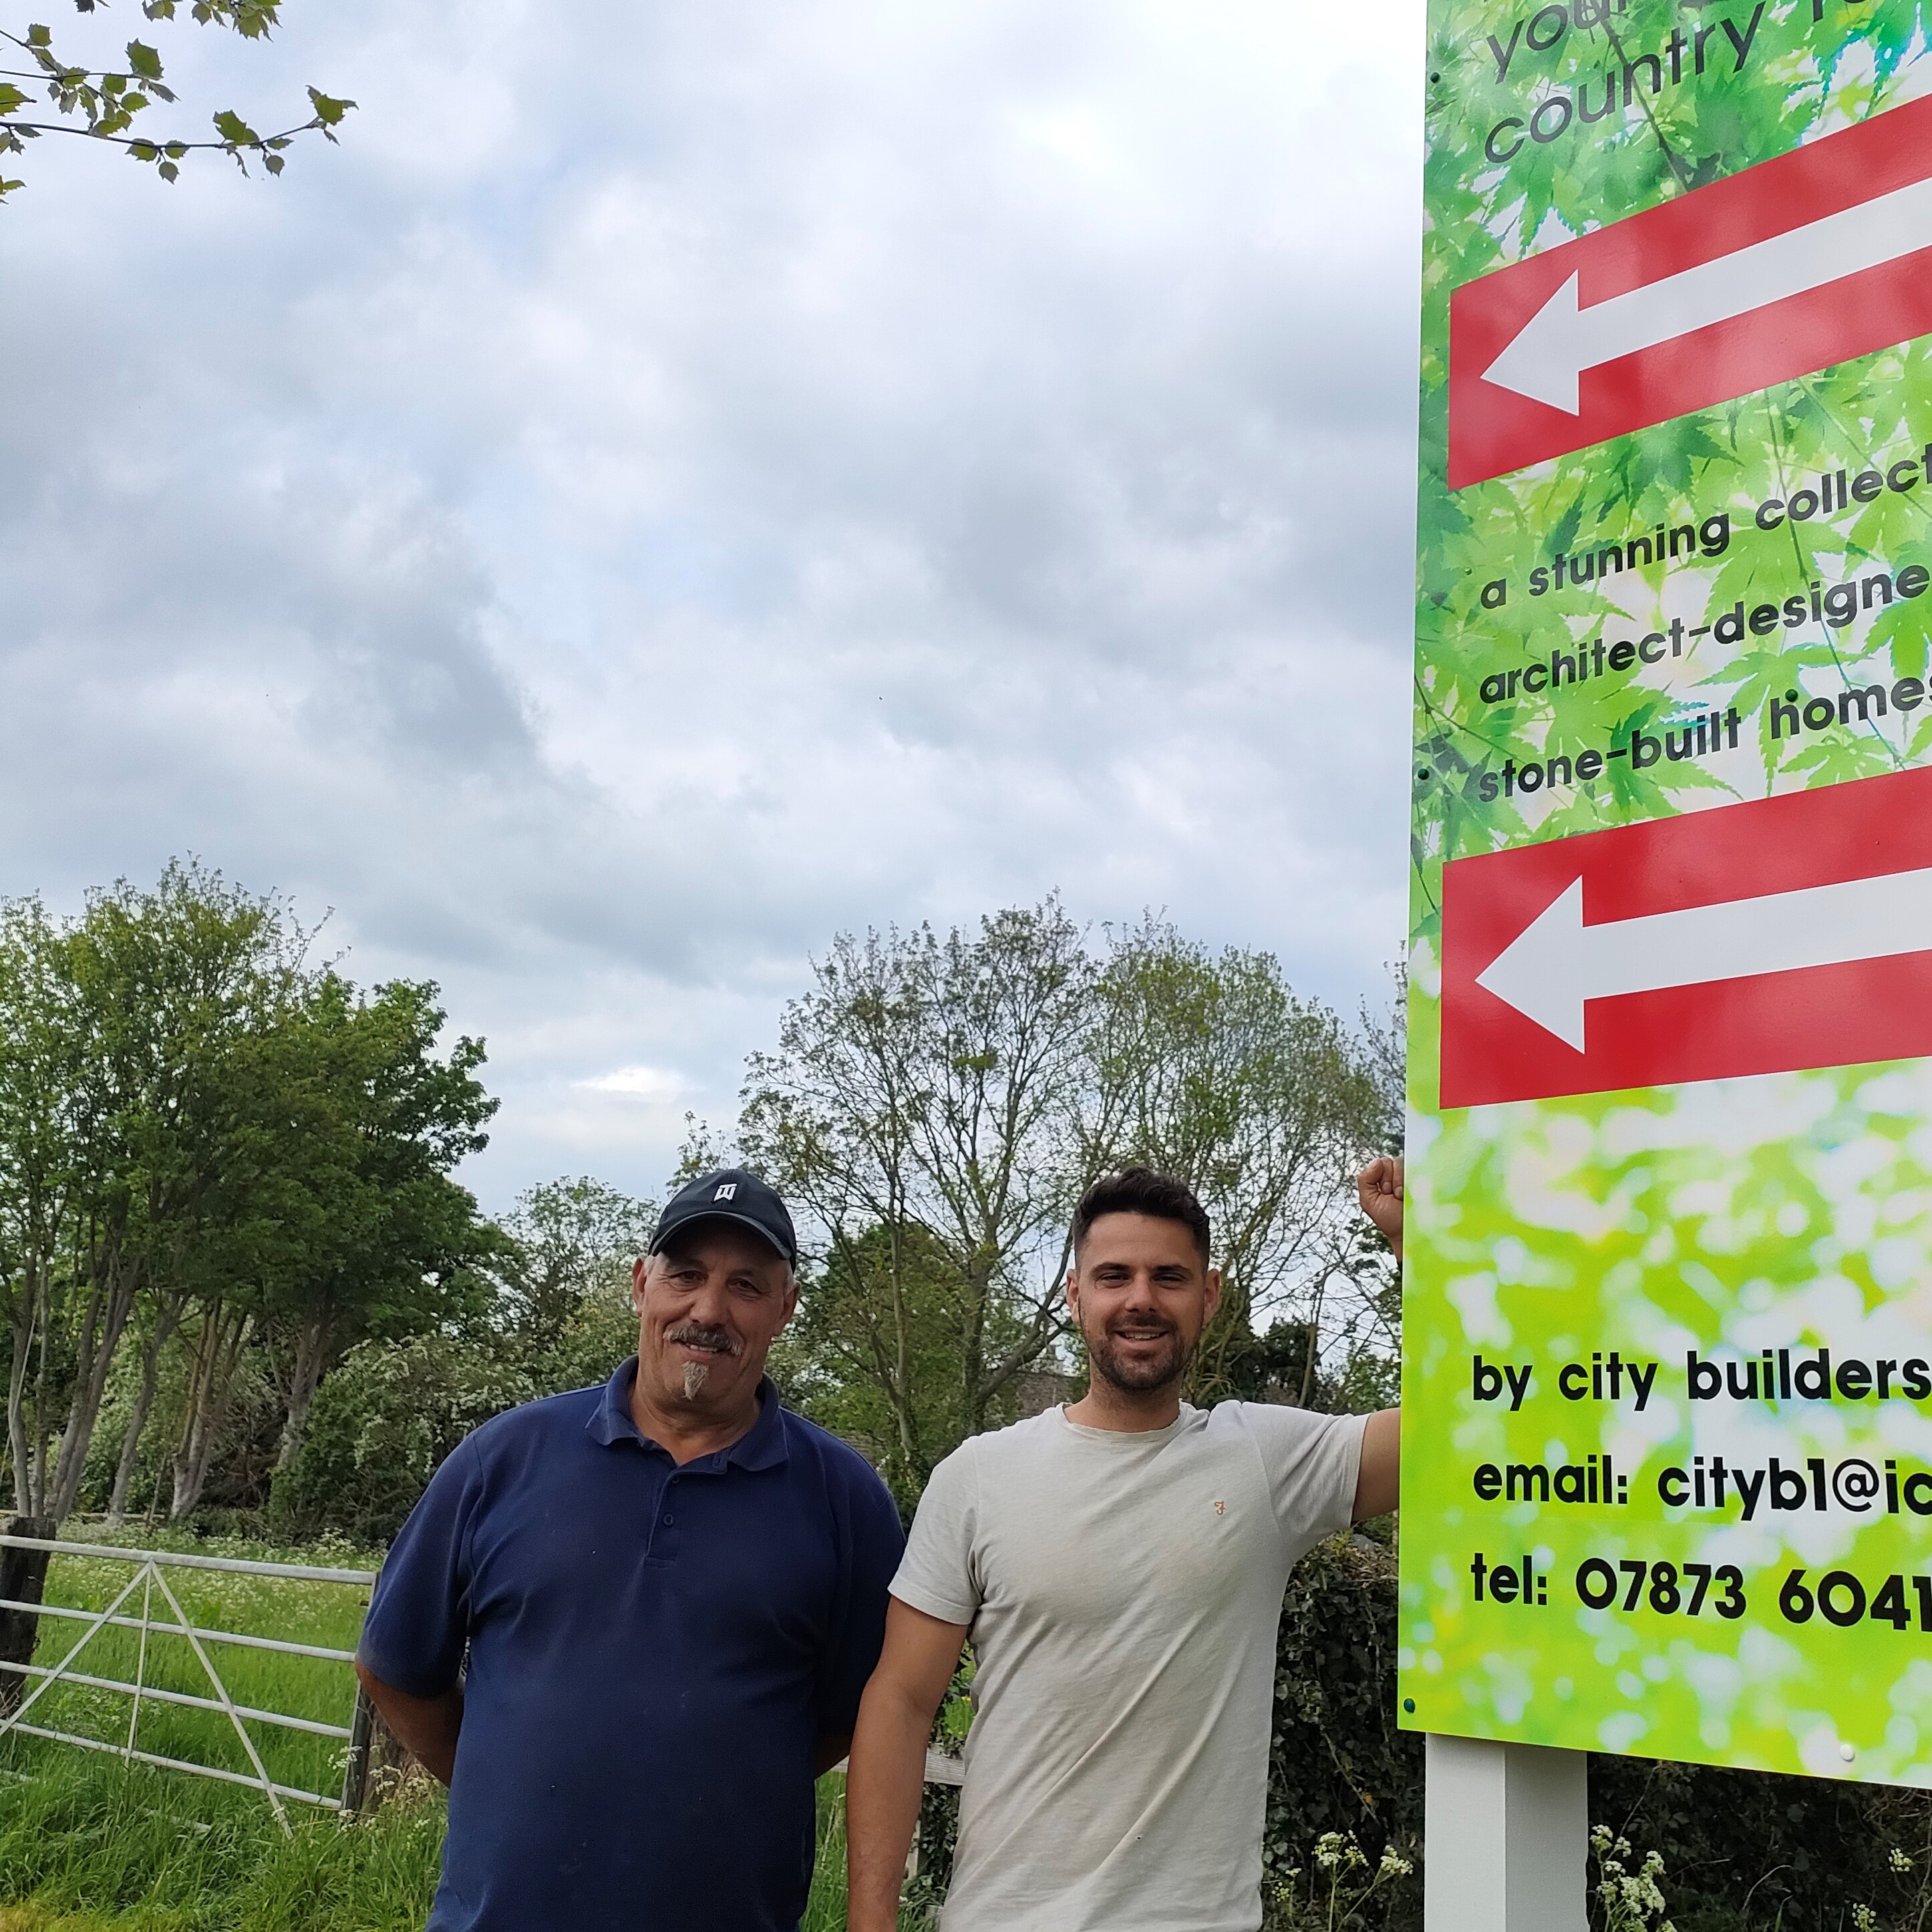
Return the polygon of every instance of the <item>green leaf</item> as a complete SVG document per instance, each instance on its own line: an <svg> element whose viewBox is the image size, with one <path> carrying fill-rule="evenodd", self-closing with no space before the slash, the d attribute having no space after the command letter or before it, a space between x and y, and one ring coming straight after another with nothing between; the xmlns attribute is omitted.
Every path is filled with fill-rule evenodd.
<svg viewBox="0 0 1932 1932"><path fill-rule="evenodd" d="M271 152L264 156L264 166L271 175L279 175L286 166L285 158L278 153Z"/></svg>
<svg viewBox="0 0 1932 1932"><path fill-rule="evenodd" d="M26 38L28 46L44 48L50 44L50 32L44 25L32 24L27 28Z"/></svg>
<svg viewBox="0 0 1932 1932"><path fill-rule="evenodd" d="M332 128L340 124L346 112L357 104L352 100L331 98L310 86L307 91L315 111L316 119L325 128Z"/></svg>
<svg viewBox="0 0 1932 1932"><path fill-rule="evenodd" d="M130 72L146 80L160 80L163 74L163 66L157 50L136 40L128 43L125 50Z"/></svg>
<svg viewBox="0 0 1932 1932"><path fill-rule="evenodd" d="M0 82L0 116L9 113L26 103L29 98L22 91L10 83Z"/></svg>
<svg viewBox="0 0 1932 1932"><path fill-rule="evenodd" d="M158 172L163 180L172 182L178 178L179 170L176 163L171 160L164 160L159 164Z"/></svg>
<svg viewBox="0 0 1932 1932"><path fill-rule="evenodd" d="M1546 546L1547 554L1553 556L1559 552L1567 553L1573 545L1580 522L1583 505L1582 492L1580 490L1552 530Z"/></svg>
<svg viewBox="0 0 1932 1932"><path fill-rule="evenodd" d="M260 136L232 110L224 110L213 116L213 124L223 141L231 147L260 146Z"/></svg>

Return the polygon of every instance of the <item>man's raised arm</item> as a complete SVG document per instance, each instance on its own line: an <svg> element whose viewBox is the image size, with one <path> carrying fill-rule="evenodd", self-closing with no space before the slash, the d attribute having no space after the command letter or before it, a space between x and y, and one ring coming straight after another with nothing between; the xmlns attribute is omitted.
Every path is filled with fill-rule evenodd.
<svg viewBox="0 0 1932 1932"><path fill-rule="evenodd" d="M1364 1433L1358 1484L1352 1508L1352 1516L1357 1522L1387 1514L1398 1508L1400 1487L1400 1410L1387 1409L1368 1416Z"/></svg>
<svg viewBox="0 0 1932 1932"><path fill-rule="evenodd" d="M1400 1485L1400 1411L1391 1409L1372 1414L1368 1419L1363 1440L1360 1469L1352 1514L1358 1521L1388 1514L1397 1508ZM1404 1202L1403 1163L1400 1157L1382 1156L1367 1163L1358 1176L1358 1198L1363 1210L1388 1241L1400 1264L1402 1260Z"/></svg>
<svg viewBox="0 0 1932 1932"><path fill-rule="evenodd" d="M917 1820L923 1784L926 1752L933 1719L958 1665L969 1626L942 1622L894 1598L889 1605L883 1653L863 1694L852 1745L847 1790L849 1932L896 1932L907 1856Z"/></svg>

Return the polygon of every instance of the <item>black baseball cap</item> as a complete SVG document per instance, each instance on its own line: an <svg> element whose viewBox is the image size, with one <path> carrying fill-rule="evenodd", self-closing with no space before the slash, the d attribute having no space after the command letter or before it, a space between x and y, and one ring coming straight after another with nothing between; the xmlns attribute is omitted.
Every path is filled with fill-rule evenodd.
<svg viewBox="0 0 1932 1932"><path fill-rule="evenodd" d="M716 1170L682 1187L662 1210L646 1252L656 1255L680 1229L702 1220L725 1220L748 1227L764 1238L790 1264L796 1265L796 1238L790 1213L777 1193L758 1176L742 1168L728 1168Z"/></svg>

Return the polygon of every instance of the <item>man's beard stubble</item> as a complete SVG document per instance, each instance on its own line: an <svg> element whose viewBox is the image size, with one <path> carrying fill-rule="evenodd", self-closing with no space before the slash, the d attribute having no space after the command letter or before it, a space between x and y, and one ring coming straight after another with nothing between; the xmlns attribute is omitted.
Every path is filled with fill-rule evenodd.
<svg viewBox="0 0 1932 1932"><path fill-rule="evenodd" d="M1085 1335L1091 1368L1113 1388L1125 1394L1153 1393L1168 1388L1183 1377L1192 1359L1194 1348L1183 1342L1178 1330L1170 1326L1168 1331L1172 1346L1163 1355L1132 1364L1122 1360L1115 1352L1111 1337L1103 1330L1099 1336Z"/></svg>

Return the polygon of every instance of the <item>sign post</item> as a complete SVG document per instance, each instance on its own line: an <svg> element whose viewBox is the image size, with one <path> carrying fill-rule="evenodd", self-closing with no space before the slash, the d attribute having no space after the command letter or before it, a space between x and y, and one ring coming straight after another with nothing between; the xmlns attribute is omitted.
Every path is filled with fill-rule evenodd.
<svg viewBox="0 0 1932 1932"><path fill-rule="evenodd" d="M1932 105L1916 11L1854 0L1430 0L1414 718L1400 1692L1405 1725L1429 1732L1430 1930L1583 1924L1586 1751L1932 1785Z"/></svg>
<svg viewBox="0 0 1932 1932"><path fill-rule="evenodd" d="M1426 1739L1425 1916L1426 1932L1586 1932L1585 1882L1588 1824L1586 1755L1578 1752L1436 1735Z"/></svg>

